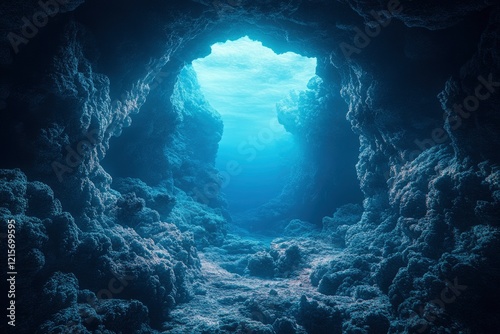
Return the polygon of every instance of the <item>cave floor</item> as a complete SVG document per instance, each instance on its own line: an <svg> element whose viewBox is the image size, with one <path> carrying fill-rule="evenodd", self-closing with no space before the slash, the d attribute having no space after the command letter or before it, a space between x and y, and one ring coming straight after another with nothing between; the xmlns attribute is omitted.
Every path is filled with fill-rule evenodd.
<svg viewBox="0 0 500 334"><path fill-rule="evenodd" d="M311 283L310 276L313 268L318 265L331 262L342 250L333 246L328 240L321 240L311 237L269 239L265 237L239 236L233 235L228 237L229 243L241 246L239 254L229 254L226 246L208 248L199 253L203 281L198 283L193 299L186 303L179 304L170 315L170 320L164 324L164 330L169 333L246 333L267 332L277 318L293 314L298 303L303 295L310 299L319 299L324 298ZM276 277L269 278L250 276L247 272L239 274L225 269L228 263L237 263L256 250L265 249L282 249L291 244L300 246L303 257L300 265L294 267L292 271L280 274ZM233 253L236 250L229 246ZM300 327L296 333L301 332Z"/></svg>

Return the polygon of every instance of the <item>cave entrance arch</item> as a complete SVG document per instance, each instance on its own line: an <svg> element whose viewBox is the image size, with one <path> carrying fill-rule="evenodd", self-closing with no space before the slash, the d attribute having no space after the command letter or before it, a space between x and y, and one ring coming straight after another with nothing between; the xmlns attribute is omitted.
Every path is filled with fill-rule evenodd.
<svg viewBox="0 0 500 334"><path fill-rule="evenodd" d="M238 39L212 45L211 52L208 56L194 60L192 65L197 75L201 90L210 104L221 114L224 124L224 132L220 142L215 166L221 171L223 181L222 190L228 201L230 211L236 213L251 209L264 204L279 195L283 188L291 168L299 152L293 137L278 121L276 107L276 103L283 99L292 91L306 90L308 82L315 76L317 62L316 58L305 57L292 52L278 54L261 43L245 36Z"/></svg>

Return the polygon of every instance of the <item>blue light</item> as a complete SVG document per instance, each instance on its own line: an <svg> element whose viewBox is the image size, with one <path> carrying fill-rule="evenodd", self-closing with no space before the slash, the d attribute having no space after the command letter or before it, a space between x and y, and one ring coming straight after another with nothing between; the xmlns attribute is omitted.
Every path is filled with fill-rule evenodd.
<svg viewBox="0 0 500 334"><path fill-rule="evenodd" d="M309 58L291 52L277 54L271 49L263 46L261 42L252 40L246 36L236 40L212 45L211 54L204 58L193 61L192 65L197 74L201 89L209 103L221 114L224 124L224 132L219 148L216 165L221 171L228 170L228 165L235 171L240 171L233 166L240 166L241 172L231 176L225 191L231 201L236 201L245 196L245 206L252 206L260 204L277 195L282 186L279 182L283 177L286 166L293 155L294 146L292 137L277 120L276 103L282 99L292 90L306 90L308 81L315 75L317 62L316 58Z"/></svg>

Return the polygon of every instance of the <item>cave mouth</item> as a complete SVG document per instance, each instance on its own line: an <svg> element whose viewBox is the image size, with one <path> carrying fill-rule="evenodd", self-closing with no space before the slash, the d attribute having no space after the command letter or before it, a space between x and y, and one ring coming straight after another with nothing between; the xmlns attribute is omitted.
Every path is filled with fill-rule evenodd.
<svg viewBox="0 0 500 334"><path fill-rule="evenodd" d="M211 54L203 58L195 59L192 64L203 94L212 107L221 115L224 125L223 135L219 145L216 160L216 167L220 172L223 180L222 191L227 199L230 212L235 213L243 212L264 204L279 195L286 183L291 168L298 157L299 151L292 134L288 133L278 120L276 108L276 104L292 91L305 91L308 83L316 75L317 59L303 56L292 52L278 54L258 41L245 36L237 39L211 45Z"/></svg>

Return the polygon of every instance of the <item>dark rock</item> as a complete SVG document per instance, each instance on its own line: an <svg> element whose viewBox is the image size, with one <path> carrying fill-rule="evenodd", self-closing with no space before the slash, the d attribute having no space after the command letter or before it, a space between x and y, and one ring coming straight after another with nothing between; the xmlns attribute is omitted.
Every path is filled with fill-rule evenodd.
<svg viewBox="0 0 500 334"><path fill-rule="evenodd" d="M247 268L250 274L250 275L262 277L273 277L274 275L275 264L273 258L266 252L260 252L253 255L249 258Z"/></svg>

